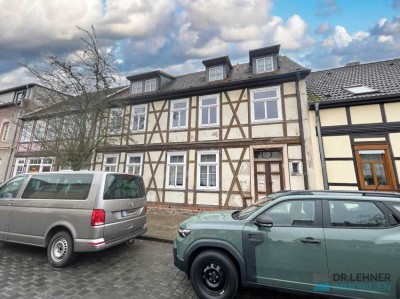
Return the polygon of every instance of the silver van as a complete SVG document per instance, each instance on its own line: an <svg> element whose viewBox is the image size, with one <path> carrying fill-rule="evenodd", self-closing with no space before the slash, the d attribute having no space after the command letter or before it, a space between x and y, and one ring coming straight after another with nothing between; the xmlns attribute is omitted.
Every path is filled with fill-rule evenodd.
<svg viewBox="0 0 400 299"><path fill-rule="evenodd" d="M137 236L144 234L147 230L146 223L146 215L147 203L142 177L134 175L121 173L95 172L59 172L28 174L19 175L13 178L0 187L0 240L10 242L46 247L49 262L55 267L64 267L72 260L75 252L98 251L125 242L132 244Z"/></svg>

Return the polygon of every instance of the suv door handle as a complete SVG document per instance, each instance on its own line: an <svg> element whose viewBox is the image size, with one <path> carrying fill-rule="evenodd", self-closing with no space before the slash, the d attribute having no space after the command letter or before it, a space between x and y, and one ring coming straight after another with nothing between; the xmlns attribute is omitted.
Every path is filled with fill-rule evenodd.
<svg viewBox="0 0 400 299"><path fill-rule="evenodd" d="M14 201L10 200L9 202L9 206L10 206L14 205Z"/></svg>
<svg viewBox="0 0 400 299"><path fill-rule="evenodd" d="M319 240L317 240L311 237L309 237L301 239L301 242L306 243L319 244L322 242Z"/></svg>

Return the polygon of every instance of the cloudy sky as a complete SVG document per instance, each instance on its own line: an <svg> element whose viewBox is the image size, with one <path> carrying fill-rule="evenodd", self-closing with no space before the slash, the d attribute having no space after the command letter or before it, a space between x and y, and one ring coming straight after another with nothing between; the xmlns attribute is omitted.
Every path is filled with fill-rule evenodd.
<svg viewBox="0 0 400 299"><path fill-rule="evenodd" d="M122 76L159 69L178 75L203 69L201 61L208 58L229 55L233 63L247 62L249 50L281 43L281 53L314 70L338 67L350 61L370 62L400 57L400 0L150 0L0 0L0 90L6 88L32 82L19 63L39 63L43 54L51 52L63 55L79 50L79 32L75 26L89 28L93 24L104 47L116 46L115 61Z"/></svg>

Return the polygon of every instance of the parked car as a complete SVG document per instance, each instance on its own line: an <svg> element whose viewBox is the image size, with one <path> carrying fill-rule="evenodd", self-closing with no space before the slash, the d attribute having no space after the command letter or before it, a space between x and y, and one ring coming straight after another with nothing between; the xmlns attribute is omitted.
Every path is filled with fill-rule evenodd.
<svg viewBox="0 0 400 299"><path fill-rule="evenodd" d="M348 298L400 298L400 193L316 191L289 191L272 194L255 204L241 211L218 211L199 214L181 223L173 248L175 265L189 276L196 294L201 298L234 298L238 286L269 287L298 292L325 294Z"/></svg>
<svg viewBox="0 0 400 299"><path fill-rule="evenodd" d="M0 187L0 240L5 241L47 247L48 260L55 267L62 267L67 265L72 259L75 252L99 251L124 242L133 243L134 238L146 232L146 211L147 203L143 181L140 176L118 173L94 172L53 172L49 173L24 174L16 176Z"/></svg>

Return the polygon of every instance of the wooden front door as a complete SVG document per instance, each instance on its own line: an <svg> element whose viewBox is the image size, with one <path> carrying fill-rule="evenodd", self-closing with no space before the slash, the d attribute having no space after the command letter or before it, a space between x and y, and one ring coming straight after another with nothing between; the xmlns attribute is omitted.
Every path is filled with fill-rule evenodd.
<svg viewBox="0 0 400 299"><path fill-rule="evenodd" d="M274 192L280 191L284 189L283 178L282 165L282 161L255 161L255 189L256 201Z"/></svg>

